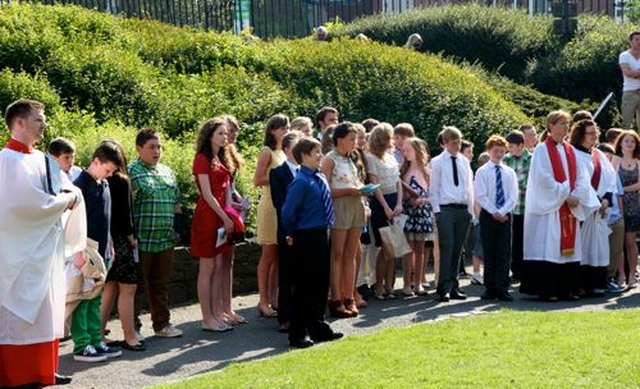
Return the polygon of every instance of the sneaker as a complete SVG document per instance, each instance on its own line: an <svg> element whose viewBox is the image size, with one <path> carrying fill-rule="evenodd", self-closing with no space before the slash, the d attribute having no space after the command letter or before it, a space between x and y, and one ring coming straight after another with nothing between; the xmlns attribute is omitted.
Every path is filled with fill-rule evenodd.
<svg viewBox="0 0 640 389"><path fill-rule="evenodd" d="M74 353L74 360L80 362L87 362L89 363L106 361L108 357L105 355L99 352L91 345L87 345L83 351L78 353Z"/></svg>
<svg viewBox="0 0 640 389"><path fill-rule="evenodd" d="M145 337L141 334L140 329L136 329L135 331L134 329L135 337L137 338L138 342L145 342Z"/></svg>
<svg viewBox="0 0 640 389"><path fill-rule="evenodd" d="M119 357L123 354L122 353L121 349L117 347L111 347L107 346L105 342L101 342L99 345L95 346L95 349L100 353L104 355L108 358L114 358Z"/></svg>
<svg viewBox="0 0 640 389"><path fill-rule="evenodd" d="M176 328L169 324L161 330L155 332L155 336L157 337L170 338L180 337L183 335L183 331L180 330Z"/></svg>
<svg viewBox="0 0 640 389"><path fill-rule="evenodd" d="M483 285L483 276L478 274L479 275L473 275L471 279L471 284L476 285Z"/></svg>
<svg viewBox="0 0 640 389"><path fill-rule="evenodd" d="M607 284L606 291L610 293L622 293L625 289L625 288L621 286L614 282L614 281L611 280L607 282Z"/></svg>

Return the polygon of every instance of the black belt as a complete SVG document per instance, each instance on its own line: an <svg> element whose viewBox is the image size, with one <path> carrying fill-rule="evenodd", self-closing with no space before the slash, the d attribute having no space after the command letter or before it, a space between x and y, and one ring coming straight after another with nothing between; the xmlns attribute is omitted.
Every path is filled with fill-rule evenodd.
<svg viewBox="0 0 640 389"><path fill-rule="evenodd" d="M465 204L444 204L439 207L441 208L448 208L463 209L467 209L469 205Z"/></svg>

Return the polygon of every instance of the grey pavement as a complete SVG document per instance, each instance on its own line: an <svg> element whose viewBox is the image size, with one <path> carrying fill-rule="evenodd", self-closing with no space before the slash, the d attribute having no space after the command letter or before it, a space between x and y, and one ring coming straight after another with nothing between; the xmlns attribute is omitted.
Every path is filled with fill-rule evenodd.
<svg viewBox="0 0 640 389"><path fill-rule="evenodd" d="M142 332L146 337L147 350L142 352L124 351L122 357L99 363L81 363L73 361L71 341L61 344L60 373L73 375L73 382L64 388L140 388L170 382L175 382L200 374L224 369L230 362L241 362L262 359L288 352L287 336L276 331L277 319L259 318L256 307L258 300L257 295L234 297L234 309L248 319L249 323L237 326L234 331L223 333L205 332L201 330L200 313L198 304L189 305L172 308L172 324L185 332L182 338L167 339L155 338L151 329L149 315L144 315ZM404 298L382 301L370 300L369 307L363 309L357 318L333 320L332 327L348 336L357 336L393 327L401 327L448 318L463 317L494 312L503 308L515 310L548 311L569 311L635 308L640 307L640 293L637 289L620 295L608 295L604 298L588 298L577 301L541 302L512 290L516 301L508 303L483 301L478 297L485 291L482 286L469 285L469 280L461 280L462 289L469 294L468 300L439 303L435 300L433 289L427 296ZM122 339L119 322L113 319L109 324L112 339ZM398 279L396 285L402 287L402 280Z"/></svg>

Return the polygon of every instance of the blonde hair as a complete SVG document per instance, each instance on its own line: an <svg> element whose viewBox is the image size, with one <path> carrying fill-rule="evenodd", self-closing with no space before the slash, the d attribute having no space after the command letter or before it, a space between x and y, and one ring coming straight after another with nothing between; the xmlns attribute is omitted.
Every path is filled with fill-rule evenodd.
<svg viewBox="0 0 640 389"><path fill-rule="evenodd" d="M430 156L427 143L421 139L416 137L411 137L406 140L406 144L409 144L414 150L416 154L416 162L422 169L421 170L428 185L429 182L429 177L427 173L427 168ZM400 168L400 174L402 178L409 170L412 163L405 158Z"/></svg>
<svg viewBox="0 0 640 389"><path fill-rule="evenodd" d="M373 154L379 158L382 159L384 155L392 146L391 142L393 134L393 127L388 123L384 122L379 124L374 127L369 135L368 144L368 150Z"/></svg>
<svg viewBox="0 0 640 389"><path fill-rule="evenodd" d="M419 33L414 33L409 36L407 41L405 45L405 47L415 49L419 48L423 43L423 40Z"/></svg>

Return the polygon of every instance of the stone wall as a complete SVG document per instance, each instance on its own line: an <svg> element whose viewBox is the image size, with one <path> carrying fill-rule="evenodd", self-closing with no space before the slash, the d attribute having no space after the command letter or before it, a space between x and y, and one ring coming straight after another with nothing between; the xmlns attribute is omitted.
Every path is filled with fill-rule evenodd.
<svg viewBox="0 0 640 389"><path fill-rule="evenodd" d="M175 305L197 302L197 290L198 260L192 256L186 247L177 247L175 253L174 266L172 276L169 287L169 305ZM259 245L251 243L246 243L235 248L235 252L233 282L233 287L234 295L253 293L257 291L257 266L260 256L261 251Z"/></svg>

